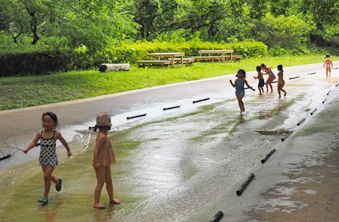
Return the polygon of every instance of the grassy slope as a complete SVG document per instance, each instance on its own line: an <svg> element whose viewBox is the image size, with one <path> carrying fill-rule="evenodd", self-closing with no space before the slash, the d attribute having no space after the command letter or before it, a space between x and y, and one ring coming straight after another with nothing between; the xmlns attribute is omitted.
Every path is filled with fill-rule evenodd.
<svg viewBox="0 0 339 222"><path fill-rule="evenodd" d="M73 71L42 76L32 76L18 77L0 78L0 110L12 109L51 103L55 102L85 98L142 88L154 86L194 80L236 73L239 68L245 69L247 71L254 71L256 66L263 63L275 68L279 63L285 66L291 66L314 63L319 63L324 61L324 55L308 55L306 56L294 56L255 58L248 59L233 63L223 63L219 62L211 63L195 63L192 67L160 68L139 68L132 66L130 72L101 73L95 70L85 71ZM332 60L338 60L339 57L333 57Z"/></svg>

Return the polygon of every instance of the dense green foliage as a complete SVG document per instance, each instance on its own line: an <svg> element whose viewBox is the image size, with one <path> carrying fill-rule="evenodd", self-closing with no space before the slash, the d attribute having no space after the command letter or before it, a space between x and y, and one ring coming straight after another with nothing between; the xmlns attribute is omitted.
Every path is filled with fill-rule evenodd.
<svg viewBox="0 0 339 222"><path fill-rule="evenodd" d="M322 46L334 46L339 44L339 2L335 0L318 1L314 0L253 0L249 1L241 0L133 0L126 1L120 0L62 0L58 1L48 0L0 0L0 54L3 62L9 60L8 66L16 65L17 67L2 68L2 72L9 72L1 75L11 75L11 73L22 73L22 68L27 73L35 73L53 71L53 67L58 65L60 70L91 68L103 62L134 62L139 59L144 59L147 52L162 51L183 51L188 55L196 55L199 49L234 49L236 53L246 57L250 56L277 55L292 54L296 55L310 52L307 48L315 44ZM52 53L42 60L47 62L52 69L48 70L40 66L36 59L39 55L48 52ZM29 63L27 59L34 63L34 69L27 68ZM60 63L59 53L65 57ZM23 59L23 64L19 64L18 59ZM51 60L55 57L55 65Z"/></svg>
<svg viewBox="0 0 339 222"><path fill-rule="evenodd" d="M339 36L339 2L335 0L318 1L314 0L253 0L249 1L241 0L154 0L115 1L107 0L62 0L58 1L46 0L0 0L0 39L9 36L14 44L27 44L27 36L30 40L29 43L35 45L39 44L65 48L76 48L84 46L90 51L98 51L109 45L118 45L121 41L134 39L153 41L154 39L165 38L177 32L187 41L197 37L203 41L229 42L255 40L253 41L262 41L270 47L277 43L279 47L292 47L300 43L312 42L327 44L331 42L335 36ZM269 38L276 35L278 38Z"/></svg>

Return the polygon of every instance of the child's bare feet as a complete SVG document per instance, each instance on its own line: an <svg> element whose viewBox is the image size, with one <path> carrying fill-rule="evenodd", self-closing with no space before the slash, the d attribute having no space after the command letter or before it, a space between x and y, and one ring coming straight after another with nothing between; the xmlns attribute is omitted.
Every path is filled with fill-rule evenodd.
<svg viewBox="0 0 339 222"><path fill-rule="evenodd" d="M93 207L97 209L105 209L105 206L101 205L103 204L97 203L99 204L94 204Z"/></svg>
<svg viewBox="0 0 339 222"><path fill-rule="evenodd" d="M113 198L114 199L110 201L111 204L115 204L119 205L121 203L120 200Z"/></svg>

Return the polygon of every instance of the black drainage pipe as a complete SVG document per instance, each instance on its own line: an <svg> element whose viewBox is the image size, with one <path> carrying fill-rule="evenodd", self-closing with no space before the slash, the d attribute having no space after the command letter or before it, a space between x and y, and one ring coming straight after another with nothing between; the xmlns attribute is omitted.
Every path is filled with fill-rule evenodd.
<svg viewBox="0 0 339 222"><path fill-rule="evenodd" d="M253 173L251 173L251 174L247 179L240 187L236 192L236 195L239 196L241 195L249 184L255 177Z"/></svg>
<svg viewBox="0 0 339 222"><path fill-rule="evenodd" d="M219 222L219 221L223 216L224 215L222 211L218 211L214 216L212 220L209 222Z"/></svg>
<svg viewBox="0 0 339 222"><path fill-rule="evenodd" d="M315 72L311 72L313 73L309 73L306 75L313 75L317 73Z"/></svg>
<svg viewBox="0 0 339 222"><path fill-rule="evenodd" d="M274 149L273 149L264 157L266 158L261 159L261 163L264 164L276 150Z"/></svg>
<svg viewBox="0 0 339 222"><path fill-rule="evenodd" d="M211 98L206 98L202 99L193 101L193 103L196 103L208 100Z"/></svg>
<svg viewBox="0 0 339 222"><path fill-rule="evenodd" d="M331 91L331 90L326 94L329 95Z"/></svg>
<svg viewBox="0 0 339 222"><path fill-rule="evenodd" d="M307 119L303 118L302 120L297 123L297 126L299 126Z"/></svg>
<svg viewBox="0 0 339 222"><path fill-rule="evenodd" d="M171 107L163 108L163 111L169 110L173 109L180 108L180 104L179 106L175 106Z"/></svg>
<svg viewBox="0 0 339 222"><path fill-rule="evenodd" d="M300 76L296 76L294 77L290 77L289 80L300 78Z"/></svg>
<svg viewBox="0 0 339 222"><path fill-rule="evenodd" d="M11 157L11 154L8 154L2 157L0 157L0 161L4 160Z"/></svg>
<svg viewBox="0 0 339 222"><path fill-rule="evenodd" d="M313 115L317 110L318 109L314 109L310 114L311 115Z"/></svg>
<svg viewBox="0 0 339 222"><path fill-rule="evenodd" d="M334 69L339 69L339 67L335 67Z"/></svg>
<svg viewBox="0 0 339 222"><path fill-rule="evenodd" d="M339 86L339 84L336 84L335 87Z"/></svg>
<svg viewBox="0 0 339 222"><path fill-rule="evenodd" d="M147 114L146 113L144 114L139 115L128 117L126 118L129 119L130 119L142 117L146 116Z"/></svg>
<svg viewBox="0 0 339 222"><path fill-rule="evenodd" d="M324 103L326 102L326 98L321 102Z"/></svg>

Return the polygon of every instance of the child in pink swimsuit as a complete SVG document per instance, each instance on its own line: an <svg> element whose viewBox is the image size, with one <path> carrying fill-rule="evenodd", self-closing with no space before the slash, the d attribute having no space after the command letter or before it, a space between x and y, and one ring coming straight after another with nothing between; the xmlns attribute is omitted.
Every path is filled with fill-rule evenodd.
<svg viewBox="0 0 339 222"><path fill-rule="evenodd" d="M333 64L331 59L330 56L331 55L326 55L325 57L325 61L323 65L324 69L326 66L326 76L327 78L331 77L331 68L333 68Z"/></svg>
<svg viewBox="0 0 339 222"><path fill-rule="evenodd" d="M108 135L108 132L111 128L111 119L109 115L105 112L100 112L97 117L97 123L95 127L99 128L99 132L97 136L94 151L93 167L94 167L97 179L97 183L94 194L94 207L98 209L104 209L105 207L100 202L100 197L103 185L106 183L106 187L110 200L110 204L120 204L120 201L113 197L113 185L111 176L111 172L110 165L115 162L115 156L112 148L112 144Z"/></svg>
<svg viewBox="0 0 339 222"><path fill-rule="evenodd" d="M262 69L265 73L265 74L269 75L269 76L266 82L266 94L268 91L268 87L269 85L271 89L271 93L273 93L273 89L272 84L273 80L276 78L274 74L270 68L264 64L261 64Z"/></svg>

